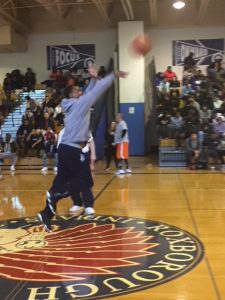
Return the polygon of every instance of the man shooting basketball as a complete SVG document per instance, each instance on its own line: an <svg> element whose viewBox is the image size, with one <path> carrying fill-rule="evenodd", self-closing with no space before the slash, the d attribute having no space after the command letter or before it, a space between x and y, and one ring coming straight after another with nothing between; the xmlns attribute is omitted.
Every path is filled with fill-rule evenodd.
<svg viewBox="0 0 225 300"><path fill-rule="evenodd" d="M90 162L89 153L82 151L87 143L89 137L90 117L90 109L101 95L110 87L116 77L126 78L127 74L126 72L120 71L110 74L101 80L97 80L97 69L92 66L88 70L92 78L88 87L83 95L78 90L74 85L65 89L65 99L62 100L62 106L65 116L65 130L60 144L58 150L58 173L55 178L51 187L47 193L46 202L46 206L38 215L39 220L43 223L47 231L51 232L51 220L56 213L57 202L61 199L70 195L77 195L78 192L82 192L86 197L85 201L86 205L85 209L85 213L89 215L94 214L94 199L92 191L93 181L90 168Z"/></svg>

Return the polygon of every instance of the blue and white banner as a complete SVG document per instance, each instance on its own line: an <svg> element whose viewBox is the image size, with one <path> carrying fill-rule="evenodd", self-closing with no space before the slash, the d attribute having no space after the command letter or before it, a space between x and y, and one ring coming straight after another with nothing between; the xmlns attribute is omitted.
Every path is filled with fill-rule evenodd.
<svg viewBox="0 0 225 300"><path fill-rule="evenodd" d="M95 61L95 45L93 44L84 44L82 45L71 45L47 46L47 58L48 70L57 69L62 69L66 70L75 68L79 69L83 69L88 67L89 64L93 64Z"/></svg>
<svg viewBox="0 0 225 300"><path fill-rule="evenodd" d="M184 58L187 57L191 52L195 53L193 57L196 62L196 65L208 65L215 61L215 59L220 58L224 59L224 39L205 39L203 40L179 40L173 41L173 46L172 44L173 50L173 65L183 65Z"/></svg>

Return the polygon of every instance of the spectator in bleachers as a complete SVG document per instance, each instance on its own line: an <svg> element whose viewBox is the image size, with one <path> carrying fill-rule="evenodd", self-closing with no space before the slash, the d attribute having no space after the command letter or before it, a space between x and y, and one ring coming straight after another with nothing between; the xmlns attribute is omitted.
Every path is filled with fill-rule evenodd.
<svg viewBox="0 0 225 300"><path fill-rule="evenodd" d="M12 90L19 89L23 89L24 85L24 76L22 75L20 70L16 69L11 72L11 73Z"/></svg>
<svg viewBox="0 0 225 300"><path fill-rule="evenodd" d="M178 96L180 93L180 83L176 76L174 76L170 82L170 94L174 93L175 92Z"/></svg>
<svg viewBox="0 0 225 300"><path fill-rule="evenodd" d="M194 57L194 53L192 52L190 52L189 55L184 58L184 71L190 71L190 70L192 71L196 64L196 63L193 57Z"/></svg>
<svg viewBox="0 0 225 300"><path fill-rule="evenodd" d="M219 139L217 134L213 133L209 133L211 134L205 134L202 145L202 155L205 159L208 165L209 161L209 157L213 159L215 164L216 164L216 169L220 169L220 162L218 152Z"/></svg>
<svg viewBox="0 0 225 300"><path fill-rule="evenodd" d="M104 78L106 75L106 70L104 66L100 66L99 70L98 71L98 77L100 78Z"/></svg>
<svg viewBox="0 0 225 300"><path fill-rule="evenodd" d="M26 108L30 108L30 103L32 99L31 98L28 94L26 97L25 95L26 103Z"/></svg>
<svg viewBox="0 0 225 300"><path fill-rule="evenodd" d="M158 88L162 80L164 79L163 72L158 72L156 75L155 80L155 84L157 88Z"/></svg>
<svg viewBox="0 0 225 300"><path fill-rule="evenodd" d="M43 119L42 119L40 128L46 131L49 127L55 132L55 124L53 118L51 118L49 112L47 111L45 111L43 117Z"/></svg>
<svg viewBox="0 0 225 300"><path fill-rule="evenodd" d="M200 110L200 122L203 123L208 123L210 120L212 116L212 111L205 105L204 104Z"/></svg>
<svg viewBox="0 0 225 300"><path fill-rule="evenodd" d="M1 141L0 146L0 169L3 162L3 160L6 159L11 159L11 164L10 169L11 171L15 171L15 167L17 160L17 147L16 143L12 138L10 133L6 133L5 140L6 141Z"/></svg>
<svg viewBox="0 0 225 300"><path fill-rule="evenodd" d="M35 115L37 108L38 105L35 100L31 99L30 103L30 107L29 107L33 114Z"/></svg>
<svg viewBox="0 0 225 300"><path fill-rule="evenodd" d="M184 123L183 118L178 110L175 114L170 117L170 125L169 123L170 131L170 138L175 139L176 141L177 148L180 148L182 145L182 135L183 125Z"/></svg>
<svg viewBox="0 0 225 300"><path fill-rule="evenodd" d="M195 133L193 132L190 136L190 137L186 139L186 151L187 151L186 155L187 165L191 170L195 170L197 168L197 164L200 158L201 150L201 146L197 133Z"/></svg>
<svg viewBox="0 0 225 300"><path fill-rule="evenodd" d="M55 136L51 135L46 141L44 146L43 161L43 167L40 171L44 173L48 171L48 159L53 159L54 161L54 167L53 167L55 174L57 171L58 158L57 149L57 144Z"/></svg>
<svg viewBox="0 0 225 300"><path fill-rule="evenodd" d="M198 127L198 125L200 125L199 115L197 110L196 108L191 106L187 106L188 108L187 113L188 114L183 117L186 124L187 123L192 124L194 126Z"/></svg>
<svg viewBox="0 0 225 300"><path fill-rule="evenodd" d="M43 134L44 140L44 144L49 143L49 141L53 139L55 140L57 139L57 135L54 133L50 127L48 127L47 132L46 130Z"/></svg>
<svg viewBox="0 0 225 300"><path fill-rule="evenodd" d="M59 103L59 105L55 107L54 114L53 119L54 117L54 119L57 123L58 126L63 126L64 124L64 116L61 105Z"/></svg>
<svg viewBox="0 0 225 300"><path fill-rule="evenodd" d="M44 139L42 133L40 129L33 129L31 133L29 134L27 139L28 145L28 151L34 149L36 152L37 157L41 158L41 151L44 147Z"/></svg>
<svg viewBox="0 0 225 300"><path fill-rule="evenodd" d="M196 70L194 77L195 81L198 81L196 84L200 85L205 78L204 73L203 75L202 70L198 69L200 70Z"/></svg>
<svg viewBox="0 0 225 300"><path fill-rule="evenodd" d="M213 127L211 123L210 122L206 122L206 121L200 125L200 132L201 132L203 136L203 140L205 135L209 135L209 134L213 133Z"/></svg>
<svg viewBox="0 0 225 300"><path fill-rule="evenodd" d="M84 93L89 84L90 80L89 79L85 79L84 82L84 83L81 89L82 89L83 94Z"/></svg>
<svg viewBox="0 0 225 300"><path fill-rule="evenodd" d="M32 129L29 124L29 122L28 120L24 120L22 124L20 126L17 131L16 137L16 141L19 149L23 150L23 155L27 155L28 146L27 139L29 135L30 134Z"/></svg>
<svg viewBox="0 0 225 300"><path fill-rule="evenodd" d="M182 96L187 96L194 93L194 91L192 87L192 84L187 82L188 81L184 81L182 88Z"/></svg>
<svg viewBox="0 0 225 300"><path fill-rule="evenodd" d="M218 117L217 115L216 122L217 123L213 124L213 132L217 134L218 136L222 136L225 132L225 117L221 115L219 115Z"/></svg>
<svg viewBox="0 0 225 300"><path fill-rule="evenodd" d="M32 128L34 128L35 124L35 121L34 116L30 108L27 108L24 115L22 117L22 122L23 124L26 119L29 123L29 126Z"/></svg>
<svg viewBox="0 0 225 300"><path fill-rule="evenodd" d="M181 113L184 118L189 115L191 111L191 115L198 119L199 117L199 112L195 106L192 104L194 104L192 100L190 99L192 98L183 97L183 98L185 102L185 106L182 108Z"/></svg>
<svg viewBox="0 0 225 300"><path fill-rule="evenodd" d="M57 69L52 69L50 73L49 78L54 81L56 80L57 76Z"/></svg>
<svg viewBox="0 0 225 300"><path fill-rule="evenodd" d="M179 108L180 104L180 100L179 96L176 91L171 91L170 94L170 101L172 108L174 107Z"/></svg>
<svg viewBox="0 0 225 300"><path fill-rule="evenodd" d="M184 117L182 118L184 119L183 130L181 136L181 137L185 139L190 136L192 132L198 132L200 128L199 119L197 115L195 114L193 110L189 110L187 115Z"/></svg>
<svg viewBox="0 0 225 300"><path fill-rule="evenodd" d="M33 127L37 128L41 128L42 120L43 122L43 114L42 107L39 105L38 105L34 115L35 122L35 126Z"/></svg>
<svg viewBox="0 0 225 300"><path fill-rule="evenodd" d="M9 98L10 96L10 95L12 88L12 82L11 75L10 73L6 73L3 83L3 87L6 97Z"/></svg>
<svg viewBox="0 0 225 300"><path fill-rule="evenodd" d="M207 69L207 73L210 79L213 80L220 81L224 81L225 79L224 74L225 76L225 72L222 66L222 58L220 57L218 58L216 58L214 62L209 65Z"/></svg>
<svg viewBox="0 0 225 300"><path fill-rule="evenodd" d="M172 134L175 131L181 131L182 129L183 124L184 122L182 117L179 111L177 111L174 115L170 117L170 127L172 130Z"/></svg>
<svg viewBox="0 0 225 300"><path fill-rule="evenodd" d="M223 102L224 101L220 100L220 98L216 95L215 95L212 100L213 102L213 108L214 110L219 112L221 106Z"/></svg>
<svg viewBox="0 0 225 300"><path fill-rule="evenodd" d="M46 107L47 108L51 107L52 104L51 99L51 95L50 94L46 94L44 99L42 103L42 109L44 112Z"/></svg>
<svg viewBox="0 0 225 300"><path fill-rule="evenodd" d="M173 71L171 66L168 66L166 70L163 74L164 78L167 78L168 82L171 82L175 76L176 77L177 77L176 73Z"/></svg>
<svg viewBox="0 0 225 300"><path fill-rule="evenodd" d="M200 105L196 100L194 96L194 94L191 98L190 96L189 99L188 99L191 106L195 107L197 110L199 115L200 113Z"/></svg>
<svg viewBox="0 0 225 300"><path fill-rule="evenodd" d="M60 104L61 104L62 99L62 95L59 93L53 93L52 95L51 93L50 99L48 103L49 107L54 108L58 106Z"/></svg>
<svg viewBox="0 0 225 300"><path fill-rule="evenodd" d="M57 69L56 72L55 80L53 84L53 86L56 92L61 92L64 87L65 89L65 84L66 84L64 75L62 70L61 69Z"/></svg>
<svg viewBox="0 0 225 300"><path fill-rule="evenodd" d="M168 78L164 78L160 83L158 87L158 88L162 95L163 94L169 94L170 90L170 85L167 79Z"/></svg>
<svg viewBox="0 0 225 300"><path fill-rule="evenodd" d="M25 87L26 87L28 92L31 91L33 91L35 87L36 81L36 74L33 72L31 68L27 68L27 70L24 77L24 81Z"/></svg>
<svg viewBox="0 0 225 300"><path fill-rule="evenodd" d="M158 132L159 138L165 139L163 138L169 138L170 134L170 130L169 126L170 122L170 117L168 113L166 112L161 113L158 117Z"/></svg>

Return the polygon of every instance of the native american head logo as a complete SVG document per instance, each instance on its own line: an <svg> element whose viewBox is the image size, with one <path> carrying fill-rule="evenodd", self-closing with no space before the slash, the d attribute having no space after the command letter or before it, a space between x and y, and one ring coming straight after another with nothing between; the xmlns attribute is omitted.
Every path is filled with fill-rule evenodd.
<svg viewBox="0 0 225 300"><path fill-rule="evenodd" d="M149 242L153 237L144 235L144 231L136 231L134 227L118 228L113 224L99 225L95 223L89 223L62 230L57 226L58 230L52 233L46 233L41 226L33 226L29 228L7 229L0 229L0 276L5 278L18 280L35 281L69 281L82 280L89 275L104 275L117 274L115 268L139 265L138 258L154 255L151 249L157 248L158 244Z"/></svg>

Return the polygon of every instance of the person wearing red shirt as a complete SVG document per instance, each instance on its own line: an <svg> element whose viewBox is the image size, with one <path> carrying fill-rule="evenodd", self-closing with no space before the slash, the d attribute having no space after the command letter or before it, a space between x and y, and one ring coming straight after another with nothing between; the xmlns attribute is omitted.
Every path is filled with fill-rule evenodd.
<svg viewBox="0 0 225 300"><path fill-rule="evenodd" d="M173 71L172 72L172 67L170 66L168 66L166 71L163 73L164 77L166 77L168 81L172 81L173 77L177 77L176 73Z"/></svg>

